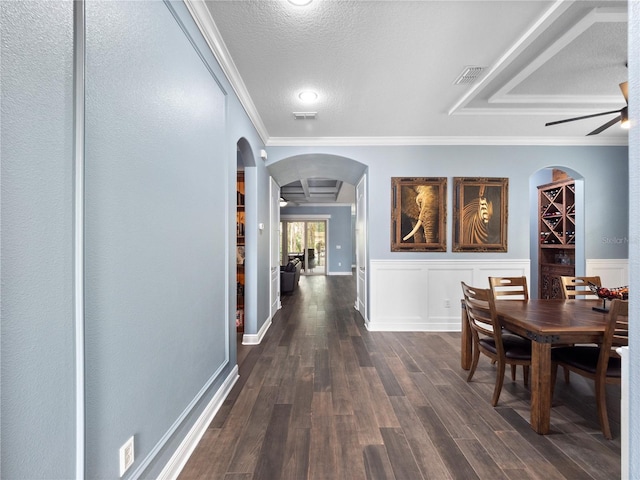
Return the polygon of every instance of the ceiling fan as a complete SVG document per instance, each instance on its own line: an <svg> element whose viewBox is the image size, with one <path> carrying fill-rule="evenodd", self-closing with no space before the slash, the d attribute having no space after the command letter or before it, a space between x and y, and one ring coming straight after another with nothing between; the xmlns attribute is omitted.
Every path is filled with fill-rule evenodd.
<svg viewBox="0 0 640 480"><path fill-rule="evenodd" d="M624 82L619 84L621 90L625 100L626 104L622 109L593 114L572 118L546 123L545 126L549 126L579 120L617 113L618 116L602 125L591 132L587 134L587 136L599 134L620 121L623 128L628 128L628 82Z"/></svg>

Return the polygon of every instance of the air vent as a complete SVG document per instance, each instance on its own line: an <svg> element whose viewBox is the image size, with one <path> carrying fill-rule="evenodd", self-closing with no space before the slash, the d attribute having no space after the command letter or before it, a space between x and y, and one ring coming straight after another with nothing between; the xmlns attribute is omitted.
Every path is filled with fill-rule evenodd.
<svg viewBox="0 0 640 480"><path fill-rule="evenodd" d="M317 117L317 112L293 112L294 119L299 120L315 120Z"/></svg>
<svg viewBox="0 0 640 480"><path fill-rule="evenodd" d="M462 72L457 78L454 82L455 85L468 85L474 83L480 76L486 67L474 66L466 66Z"/></svg>

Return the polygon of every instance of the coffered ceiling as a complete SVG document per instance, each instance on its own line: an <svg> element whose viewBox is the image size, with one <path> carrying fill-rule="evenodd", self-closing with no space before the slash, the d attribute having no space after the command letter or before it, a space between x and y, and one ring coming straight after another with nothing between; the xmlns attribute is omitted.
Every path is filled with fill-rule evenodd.
<svg viewBox="0 0 640 480"><path fill-rule="evenodd" d="M285 0L186 1L266 145L310 145L549 144L626 145L628 133L617 124L594 136L585 135L617 115L613 114L546 127L545 122L619 109L626 105L618 84L627 80L627 3L619 1L568 1L518 0L492 1L314 0L306 7L296 6ZM313 90L319 95L316 103L304 104L297 95L304 90ZM294 113L315 114L314 118L296 119Z"/></svg>

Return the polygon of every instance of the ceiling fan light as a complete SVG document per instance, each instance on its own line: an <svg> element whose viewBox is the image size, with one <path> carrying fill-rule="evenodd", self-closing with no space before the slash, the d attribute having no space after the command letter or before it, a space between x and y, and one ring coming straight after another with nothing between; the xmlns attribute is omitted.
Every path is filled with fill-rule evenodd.
<svg viewBox="0 0 640 480"><path fill-rule="evenodd" d="M625 129L629 129L630 125L628 115L628 108L626 107L621 110L621 119L620 124L621 128Z"/></svg>
<svg viewBox="0 0 640 480"><path fill-rule="evenodd" d="M626 101L628 102L628 82L626 81L619 84L620 89Z"/></svg>

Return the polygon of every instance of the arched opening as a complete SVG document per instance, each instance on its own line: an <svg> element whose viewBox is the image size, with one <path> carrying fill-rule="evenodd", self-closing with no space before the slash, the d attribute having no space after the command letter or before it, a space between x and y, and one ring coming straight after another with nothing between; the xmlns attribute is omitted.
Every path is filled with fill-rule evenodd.
<svg viewBox="0 0 640 480"><path fill-rule="evenodd" d="M246 332L254 333L257 329L257 240L257 234L252 226L256 224L255 218L256 214L256 187L255 160L251 146L245 138L240 138L237 143L236 186L236 243L235 247L236 259L236 329L239 335Z"/></svg>
<svg viewBox="0 0 640 480"><path fill-rule="evenodd" d="M530 248L531 270L530 293L532 298L553 298L559 294L559 275L581 276L586 274L585 244L586 240L585 229L585 220L584 177L573 169L561 166L551 166L535 171L530 178Z"/></svg>
<svg viewBox="0 0 640 480"><path fill-rule="evenodd" d="M330 154L312 153L291 156L268 165L269 172L281 188L282 199L287 203L280 209L283 221L316 223L326 220L326 236L319 241L316 234L311 244L300 248L305 266L309 264L308 274L351 275L354 266L363 275L357 275L358 289L358 298L363 297L360 303L356 298L356 305L363 305L359 309L365 320L366 270L367 256L365 252L367 243L366 216L366 183L363 179L367 170L367 166L355 160L346 157ZM284 232L282 262L287 262L289 254L286 243L289 231L281 224ZM331 215L331 209L335 207L346 209L346 221L339 221L338 217L344 213ZM321 269L317 267L319 261L324 262Z"/></svg>

